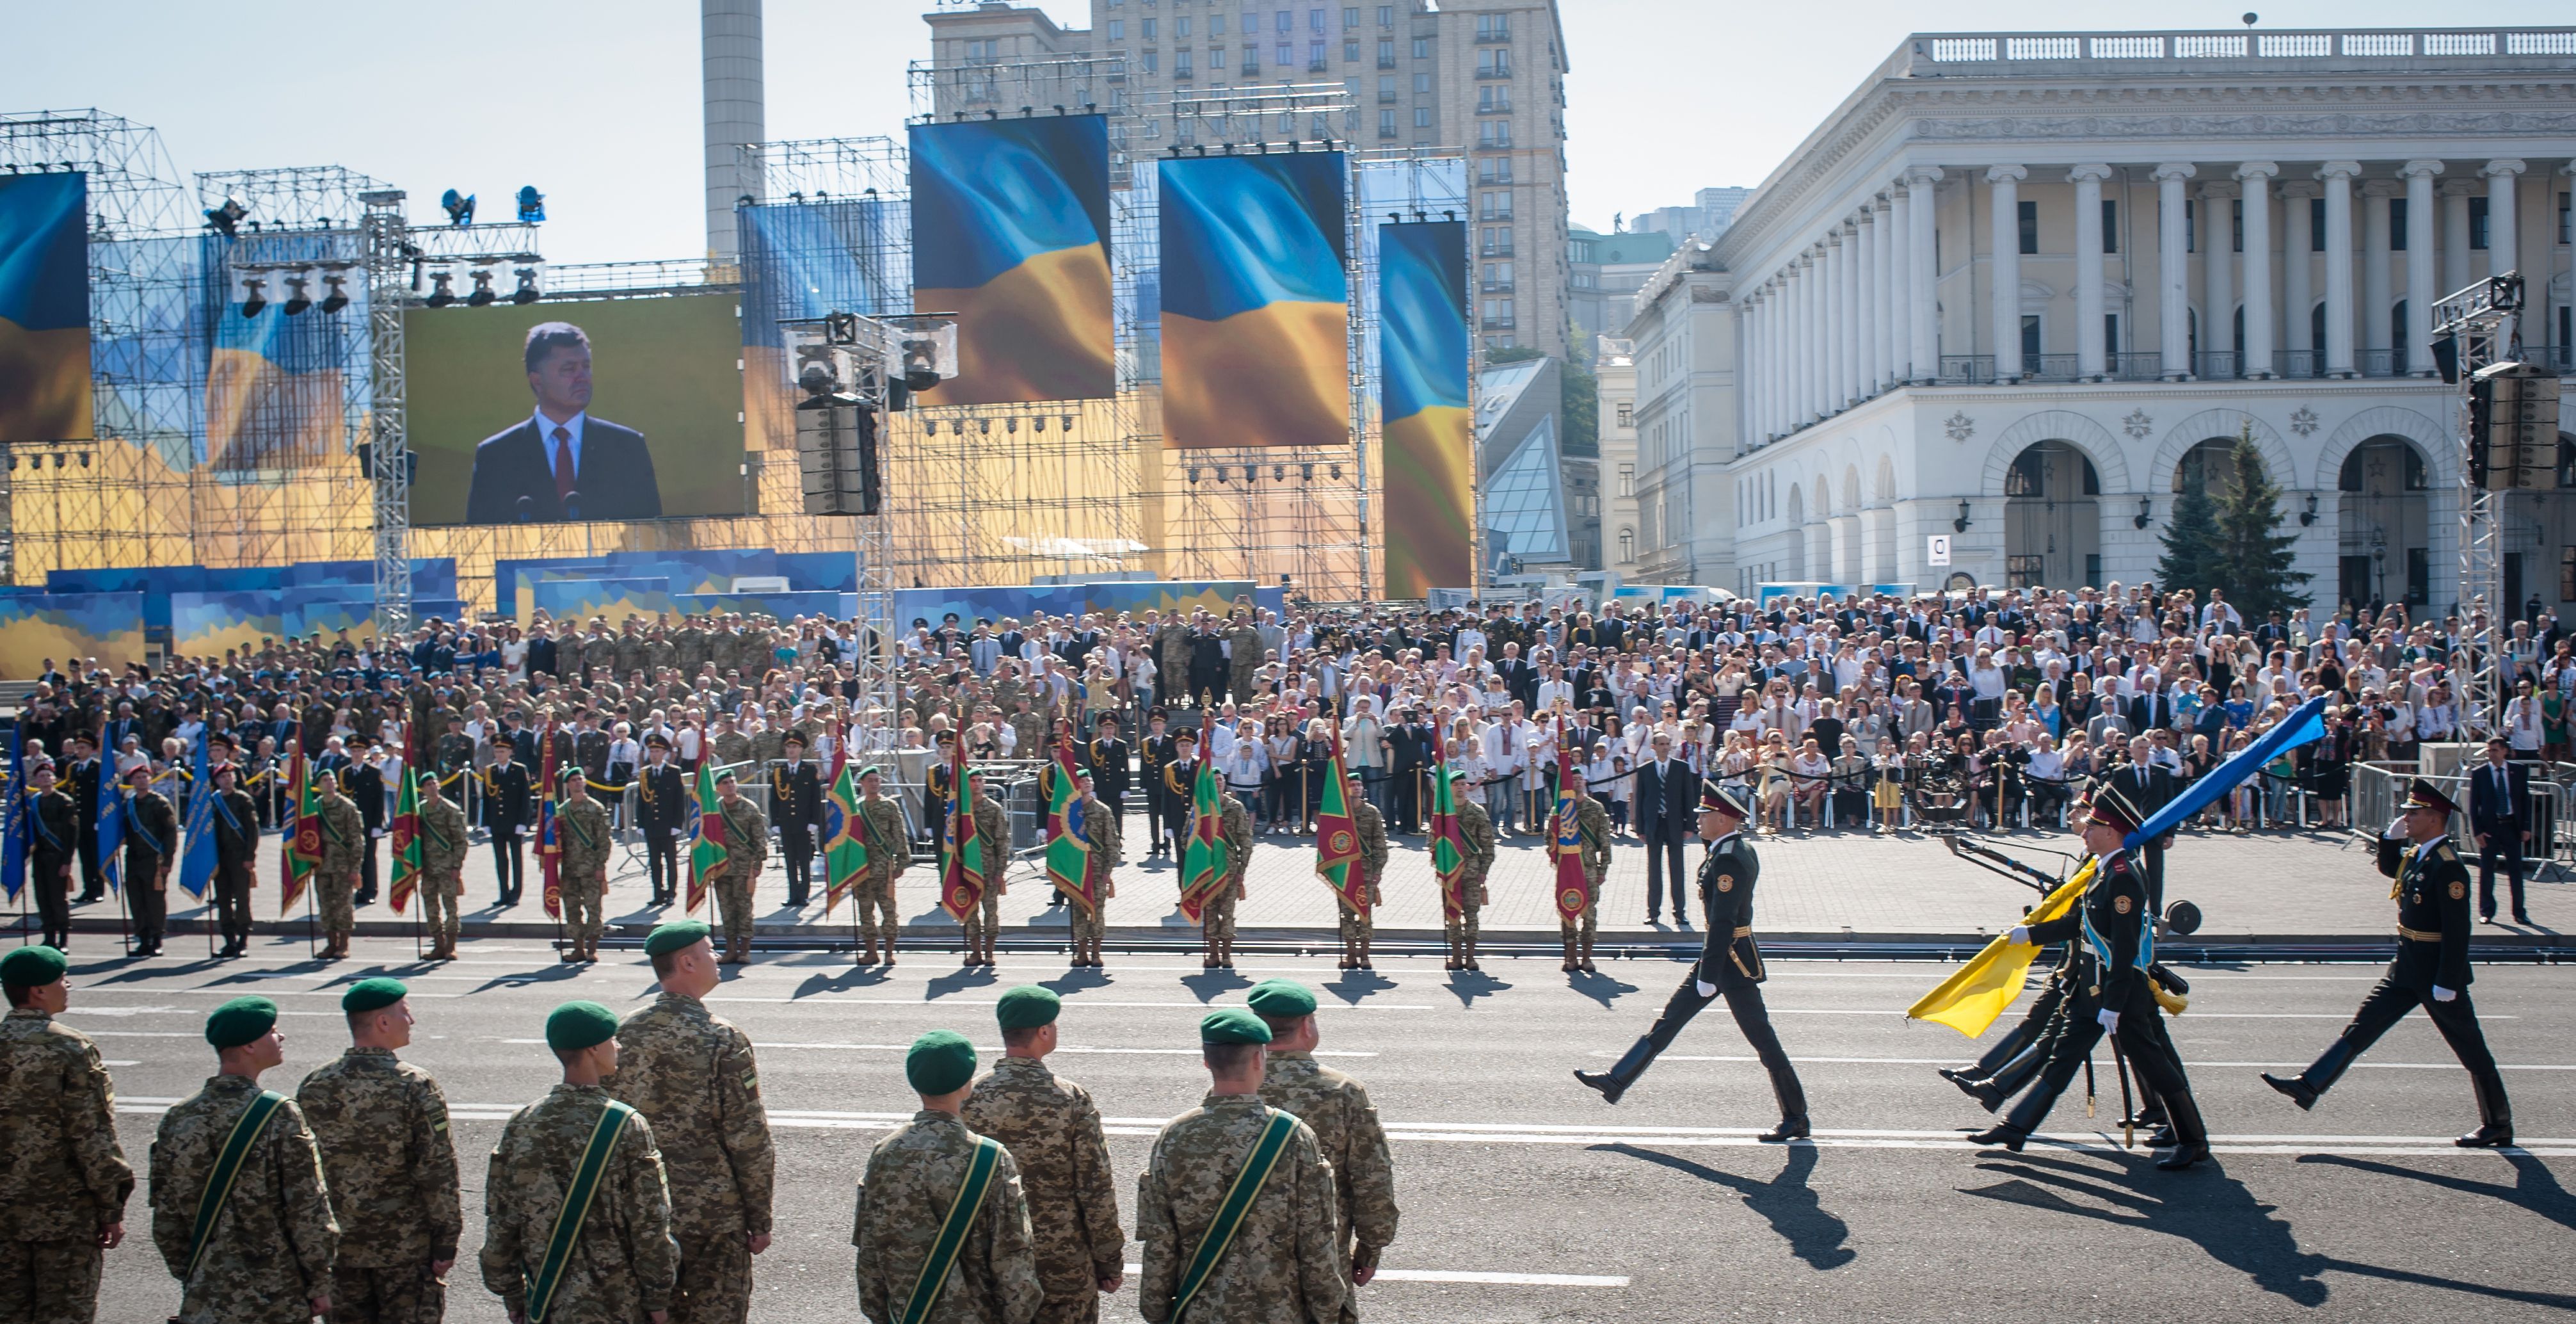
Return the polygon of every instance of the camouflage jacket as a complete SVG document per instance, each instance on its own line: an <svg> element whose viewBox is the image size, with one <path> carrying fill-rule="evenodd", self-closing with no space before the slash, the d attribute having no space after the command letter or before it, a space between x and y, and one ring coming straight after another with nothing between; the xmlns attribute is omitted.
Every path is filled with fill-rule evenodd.
<svg viewBox="0 0 2576 1324"><path fill-rule="evenodd" d="M675 663L685 676L694 678L708 659L708 634L694 625L685 626L671 637L675 652Z"/></svg>
<svg viewBox="0 0 2576 1324"><path fill-rule="evenodd" d="M1095 894L1105 899L1114 894L1113 869L1122 862L1121 827L1116 818L1096 796L1086 800L1083 805L1084 830L1092 845L1087 862L1091 880L1099 887Z"/></svg>
<svg viewBox="0 0 2576 1324"><path fill-rule="evenodd" d="M673 1226L677 1236L690 1241L771 1232L775 1153L761 1096L751 1041L739 1028L713 1015L695 998L664 991L652 1005L628 1016L619 1029L620 1067L605 1083L613 1095L652 1120L672 1189Z"/></svg>
<svg viewBox="0 0 2576 1324"><path fill-rule="evenodd" d="M1370 904L1383 904L1382 881L1391 853L1382 814L1373 805L1354 797L1350 807L1359 837L1361 862L1366 871Z"/></svg>
<svg viewBox="0 0 2576 1324"><path fill-rule="evenodd" d="M342 1231L337 1263L354 1267L395 1268L456 1259L461 1223L458 1170L443 1092L425 1069L399 1061L390 1050L354 1047L307 1076L295 1094L320 1148L332 1211Z"/></svg>
<svg viewBox="0 0 2576 1324"><path fill-rule="evenodd" d="M710 743L718 763L722 765L737 765L750 760L752 747L750 740L739 731L729 730L713 736Z"/></svg>
<svg viewBox="0 0 2576 1324"><path fill-rule="evenodd" d="M1300 1122L1238 1227L1234 1239L1192 1302L1189 1318L1231 1324L1335 1324L1344 1304L1347 1280L1336 1238L1334 1175L1311 1128ZM1143 1253L1139 1305L1143 1319L1159 1324L1169 1318L1182 1274L1275 1110L1254 1096L1209 1094L1200 1106L1175 1118L1160 1131L1138 1184L1138 1234Z"/></svg>
<svg viewBox="0 0 2576 1324"><path fill-rule="evenodd" d="M1610 864L1611 850L1611 827L1607 811L1598 798L1587 795L1576 801L1576 817L1580 843L1580 863L1587 882L1597 890Z"/></svg>
<svg viewBox="0 0 2576 1324"><path fill-rule="evenodd" d="M861 1311L876 1324L901 1318L916 1281L963 1181L973 1153L974 1134L955 1116L926 1109L872 1149L857 1193L853 1235ZM1024 1324L1035 1317L1044 1300L1033 1248L1030 1214L1018 1167L1006 1147L927 1321L933 1324Z"/></svg>
<svg viewBox="0 0 2576 1324"><path fill-rule="evenodd" d="M359 809L344 793L321 796L322 839L324 848L319 873L328 877L354 876L359 870L366 847L367 835Z"/></svg>
<svg viewBox="0 0 2576 1324"><path fill-rule="evenodd" d="M435 801L422 797L418 811L423 869L428 878L452 882L459 881L469 850L468 826L459 802L442 796Z"/></svg>
<svg viewBox="0 0 2576 1324"><path fill-rule="evenodd" d="M186 1277L198 1205L233 1126L262 1090L248 1077L226 1074L210 1078L199 1092L165 1113L150 1151L150 1182L154 1240L173 1276L183 1278L179 1320L194 1324L307 1324L310 1299L328 1296L340 1232L328 1202L316 1142L299 1109L290 1099L270 1115L237 1172L232 1192L213 1222L194 1277Z"/></svg>
<svg viewBox="0 0 2576 1324"><path fill-rule="evenodd" d="M1253 671L1265 660L1266 642L1257 627L1244 623L1226 631L1223 637L1230 646L1229 669L1232 674L1243 675Z"/></svg>
<svg viewBox="0 0 2576 1324"><path fill-rule="evenodd" d="M646 1312L668 1309L678 1270L678 1248L671 1234L671 1207L662 1163L648 1118L628 1119L598 1184L549 1310L548 1324L639 1324ZM489 1160L486 1189L486 1238L480 1253L483 1281L513 1314L525 1311L527 1282L541 1264L558 1215L609 1096L601 1087L558 1084L547 1096L513 1114Z"/></svg>
<svg viewBox="0 0 2576 1324"><path fill-rule="evenodd" d="M0 1023L0 1242L42 1241L84 1237L120 1220L135 1179L115 1133L113 1085L94 1042L77 1030L54 1024L50 1015L33 1007L12 1008Z"/></svg>
<svg viewBox="0 0 2576 1324"><path fill-rule="evenodd" d="M726 859L722 867L721 881L738 881L747 886L754 882L765 863L768 840L768 824L765 816L748 794L738 796L729 807L719 800L717 808L724 821Z"/></svg>
<svg viewBox="0 0 2576 1324"><path fill-rule="evenodd" d="M1000 881L1003 870L994 861L1006 866L1011 847L1007 816L1001 805L988 794L977 796L973 803L973 815L976 831L983 844L989 893L998 894L1001 889L989 885Z"/></svg>
<svg viewBox="0 0 2576 1324"><path fill-rule="evenodd" d="M1244 879L1255 840L1251 818L1241 801L1228 792L1220 796L1221 811L1218 835L1227 849L1227 868L1224 883L1240 886Z"/></svg>
<svg viewBox="0 0 2576 1324"><path fill-rule="evenodd" d="M556 810L563 878L604 882L609 864L614 854L615 844L606 807L597 797L581 800L565 799Z"/></svg>
<svg viewBox="0 0 2576 1324"><path fill-rule="evenodd" d="M1097 1293L1096 1280L1121 1275L1125 1242L1100 1114L1091 1096L1081 1086L1056 1076L1040 1059L1005 1056L976 1082L962 1114L966 1126L1007 1146L1025 1183L1040 1282L1051 1297L1081 1300Z"/></svg>
<svg viewBox="0 0 2576 1324"><path fill-rule="evenodd" d="M861 843L868 852L867 878L880 881L888 879L908 865L909 842L900 807L892 797L881 796L873 801L862 799L859 806Z"/></svg>
<svg viewBox="0 0 2576 1324"><path fill-rule="evenodd" d="M1495 861L1497 848L1496 836L1489 813L1472 798L1462 795L1458 802L1459 830L1465 845L1462 873L1464 880L1476 886L1476 893L1468 899L1480 905L1485 900L1483 885Z"/></svg>
<svg viewBox="0 0 2576 1324"><path fill-rule="evenodd" d="M1389 1149L1376 1112L1363 1085L1346 1074L1318 1063L1310 1052L1274 1051L1267 1056L1261 1096L1263 1103L1294 1114L1314 1129L1322 1155L1332 1166L1338 1202L1338 1245L1347 1248L1356 1239L1355 1267L1375 1266L1378 1249L1394 1240L1398 1220Z"/></svg>

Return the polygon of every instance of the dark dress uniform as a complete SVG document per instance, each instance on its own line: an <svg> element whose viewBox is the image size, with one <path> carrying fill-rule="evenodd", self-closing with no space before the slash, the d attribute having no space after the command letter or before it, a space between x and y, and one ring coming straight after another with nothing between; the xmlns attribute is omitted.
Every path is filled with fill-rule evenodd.
<svg viewBox="0 0 2576 1324"><path fill-rule="evenodd" d="M2395 959L2336 1041L2300 1076L2286 1080L2265 1073L2264 1080L2306 1109L2311 1108L2361 1053L2419 1004L2471 1076L2481 1119L2480 1130L2458 1138L2463 1147L2509 1146L2513 1143L2510 1107L2499 1070L2485 1041L2467 988L2474 976L2468 949L2472 925L2468 868L2446 836L2419 848L2401 839L2380 840L2377 861L2380 872L2396 881L2391 894L2397 906L2398 943ZM2452 994L2448 1000L2437 998L2436 989Z"/></svg>
<svg viewBox="0 0 2576 1324"><path fill-rule="evenodd" d="M226 956L243 955L251 928L250 895L253 881L259 835L253 798L237 787L220 793L213 819L217 861L211 885Z"/></svg>
<svg viewBox="0 0 2576 1324"><path fill-rule="evenodd" d="M1140 772L1146 797L1147 835L1151 842L1146 858L1163 855L1166 844L1161 835L1165 819L1164 802L1164 772L1175 756L1175 742L1170 734L1156 734L1143 741L1139 751Z"/></svg>
<svg viewBox="0 0 2576 1324"><path fill-rule="evenodd" d="M1608 1073L1576 1072L1577 1079L1615 1103L1702 1009L1722 997L1770 1078L1783 1121L1762 1139L1783 1141L1809 1135L1808 1109L1802 1086L1771 1025L1759 986L1768 977L1751 928L1753 893L1761 866L1751 841L1738 831L1709 844L1698 873L1708 931L1703 954L1651 1027ZM1703 796L1724 795L1712 786ZM1730 813L1743 808L1729 803Z"/></svg>
<svg viewBox="0 0 2576 1324"><path fill-rule="evenodd" d="M34 886L46 944L60 951L68 950L70 891L69 869L78 858L81 833L80 816L72 797L58 787L34 798L30 815Z"/></svg>
<svg viewBox="0 0 2576 1324"><path fill-rule="evenodd" d="M166 925L168 893L160 877L163 860L172 858L180 848L178 818L168 798L148 789L137 792L125 807L124 880L135 930L137 956L158 954Z"/></svg>
<svg viewBox="0 0 2576 1324"><path fill-rule="evenodd" d="M1114 737L1092 739L1086 749L1085 765L1092 778L1094 796L1108 805L1111 814L1123 817L1123 798L1128 788L1130 775L1130 750L1125 741Z"/></svg>
<svg viewBox="0 0 2576 1324"><path fill-rule="evenodd" d="M802 760L773 767L771 775L771 816L779 831L786 865L789 907L800 907L807 904L815 845L813 829L822 819L823 790L817 763Z"/></svg>
<svg viewBox="0 0 2576 1324"><path fill-rule="evenodd" d="M82 889L77 899L80 904L96 901L104 896L104 878L97 829L97 810L103 762L93 755L71 764L66 786L76 808L78 835L76 850L81 866Z"/></svg>
<svg viewBox="0 0 2576 1324"><path fill-rule="evenodd" d="M386 789L382 773L376 764L361 759L343 775L346 793L359 810L364 834L359 885L354 900L357 905L373 904L378 894L378 834L386 829Z"/></svg>
<svg viewBox="0 0 2576 1324"><path fill-rule="evenodd" d="M532 823L533 791L528 766L515 761L486 768L484 775L483 823L492 844L500 904L512 907L519 902L524 881L523 831Z"/></svg>
<svg viewBox="0 0 2576 1324"><path fill-rule="evenodd" d="M686 784L679 768L667 759L657 766L649 763L637 773L641 821L648 859L648 868L655 905L671 905L677 897L681 876L678 863L678 841L685 824L688 805Z"/></svg>

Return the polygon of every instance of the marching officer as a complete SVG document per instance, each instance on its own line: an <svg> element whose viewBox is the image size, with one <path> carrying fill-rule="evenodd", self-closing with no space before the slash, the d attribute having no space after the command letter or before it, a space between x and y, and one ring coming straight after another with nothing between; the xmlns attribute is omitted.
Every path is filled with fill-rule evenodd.
<svg viewBox="0 0 2576 1324"><path fill-rule="evenodd" d="M657 731L645 737L646 764L637 774L640 808L639 816L644 837L654 906L667 906L677 901L682 878L677 847L686 822L687 788L680 770L670 762L671 743L668 737Z"/></svg>
<svg viewBox="0 0 2576 1324"><path fill-rule="evenodd" d="M1030 984L1002 993L995 1010L1005 1052L990 1072L975 1081L960 1116L969 1130L1002 1143L1020 1168L1028 1203L1036 1272L1045 1299L1036 1317L1043 1324L1090 1324L1098 1318L1100 1294L1116 1292L1122 1284L1125 1242L1099 1109L1086 1089L1053 1073L1044 1060L1056 1048L1061 1001L1054 991Z"/></svg>
<svg viewBox="0 0 2576 1324"><path fill-rule="evenodd" d="M10 1158L0 1169L0 1318L85 1324L94 1319L104 1251L117 1247L124 1237L123 1210L135 1183L115 1130L113 1086L96 1045L88 1036L52 1020L68 1006L67 961L56 947L31 944L0 958L0 989L5 989L8 1010L0 1025L0 1151Z"/></svg>
<svg viewBox="0 0 2576 1324"><path fill-rule="evenodd" d="M557 825L561 849L560 889L568 946L561 958L566 962L597 961L597 945L603 926L603 905L607 884L607 872L616 844L605 804L589 794L589 776L578 767L566 767L560 774L567 797L557 808Z"/></svg>
<svg viewBox="0 0 2576 1324"><path fill-rule="evenodd" d="M973 1090L975 1051L965 1038L952 1031L934 1030L917 1039L906 1056L905 1075L922 1106L908 1123L874 1145L857 1192L853 1234L860 1308L872 1324L934 1319L1027 1324L1046 1304L1027 1198L1015 1155L999 1141L976 1134L960 1115ZM922 1290L936 1295L929 1304L912 1300ZM951 1224L961 1225L962 1236L943 1235Z"/></svg>
<svg viewBox="0 0 2576 1324"><path fill-rule="evenodd" d="M823 787L818 766L803 759L808 742L802 733L790 729L782 738L783 762L771 770L771 811L779 831L785 860L789 907L801 908L807 903L815 844L813 830L822 820Z"/></svg>
<svg viewBox="0 0 2576 1324"><path fill-rule="evenodd" d="M495 739L492 743L493 762L484 772L483 823L492 846L500 906L507 908L519 904L525 879L522 832L530 825L533 807L533 791L527 767L513 759L513 742Z"/></svg>
<svg viewBox="0 0 2576 1324"><path fill-rule="evenodd" d="M1335 1240L1354 1288L1367 1284L1376 1273L1383 1247L1394 1239L1399 1215L1394 1199L1391 1157L1381 1123L1364 1086L1346 1074L1317 1062L1312 1054L1320 1042L1314 991L1295 980L1271 979L1248 991L1247 1005L1271 1030L1260 1094L1263 1103L1301 1119L1314 1131L1321 1153L1332 1169L1336 1202ZM1357 1320L1355 1291L1347 1296L1339 1316L1345 1321Z"/></svg>
<svg viewBox="0 0 2576 1324"><path fill-rule="evenodd" d="M178 816L170 801L151 786L152 772L147 764L138 764L125 776L132 793L124 809L123 872L136 932L135 956L154 956L160 953L166 922L171 867L181 847Z"/></svg>
<svg viewBox="0 0 2576 1324"><path fill-rule="evenodd" d="M462 892L462 872L468 853L468 829L462 807L444 797L440 777L424 776L419 779L418 816L423 869L419 892L423 908L423 921L431 941L430 961L455 960L460 928L459 904Z"/></svg>
<svg viewBox="0 0 2576 1324"><path fill-rule="evenodd" d="M443 1315L446 1274L457 1258L462 1227L458 1169L443 1092L428 1072L395 1056L411 1042L414 1018L407 1002L407 986L397 979L376 977L354 983L340 1000L353 1044L341 1057L309 1073L297 1090L296 1103L304 1112L322 1157L328 1200L341 1232L330 1288L336 1317L376 1324L437 1324Z"/></svg>
<svg viewBox="0 0 2576 1324"><path fill-rule="evenodd" d="M895 947L900 925L895 887L910 860L900 806L882 794L883 768L872 764L860 773L860 831L867 858L853 890L863 945L859 965L877 964L880 930L884 939L883 963L891 967L895 961Z"/></svg>
<svg viewBox="0 0 2576 1324"><path fill-rule="evenodd" d="M250 899L259 840L259 828L254 799L239 787L238 767L226 762L212 768L216 866L211 883L220 932L224 940L218 956L228 958L244 956L251 929Z"/></svg>
<svg viewBox="0 0 2576 1324"><path fill-rule="evenodd" d="M2474 977L2468 951L2472 928L2468 869L2448 837L2449 820L2460 809L2430 783L2415 778L2395 831L2379 840L2377 864L2381 873L2394 879L2391 895L2397 906L2397 955L2385 975L2366 996L2354 1018L2332 1045L2300 1076L2286 1079L2264 1072L2263 1081L2307 1110L2333 1085L2356 1058L2417 1005L2423 1009L2471 1077L2482 1124L2454 1142L2462 1147L2509 1147L2514 1143L2510 1107L2501 1075L2486 1044L2467 987Z"/></svg>
<svg viewBox="0 0 2576 1324"><path fill-rule="evenodd" d="M727 948L721 963L739 964L747 959L754 930L751 906L752 890L765 862L768 833L764 814L749 798L741 795L737 776L729 769L717 774L718 811L723 823L725 857L712 873Z"/></svg>
<svg viewBox="0 0 2576 1324"><path fill-rule="evenodd" d="M740 1324L749 1314L753 1258L770 1245L776 1160L750 1039L739 1028L709 1012L701 1000L721 982L707 926L694 920L658 925L645 944L662 992L653 1004L629 1016L617 1031L618 1063L605 1083L614 1097L637 1109L653 1125L672 1191L672 1228L680 1249L680 1274L670 1313L672 1324Z"/></svg>
<svg viewBox="0 0 2576 1324"><path fill-rule="evenodd" d="M35 891L44 935L42 942L58 952L67 951L73 868L80 858L81 814L73 799L58 784L52 763L37 763L27 773L35 795L29 816L33 864L31 883Z"/></svg>
<svg viewBox="0 0 2576 1324"><path fill-rule="evenodd" d="M1702 956L1645 1037L1640 1038L1608 1073L1577 1071L1575 1077L1614 1105L1699 1012L1721 996L1770 1077L1783 1120L1758 1138L1776 1144L1809 1136L1810 1126L1804 1089L1771 1024L1759 987L1767 976L1751 927L1754 888L1760 871L1759 857L1741 830L1751 813L1734 792L1705 779L1698 802L1699 834L1708 845L1698 874L1707 932Z"/></svg>

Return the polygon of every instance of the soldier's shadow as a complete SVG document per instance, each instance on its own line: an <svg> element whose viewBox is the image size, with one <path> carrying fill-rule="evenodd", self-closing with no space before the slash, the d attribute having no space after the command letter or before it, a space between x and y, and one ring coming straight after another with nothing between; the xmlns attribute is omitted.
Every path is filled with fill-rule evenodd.
<svg viewBox="0 0 2576 1324"><path fill-rule="evenodd" d="M831 973L813 973L799 984L791 995L791 1001L811 996L884 985L890 981L891 975L883 966L856 966Z"/></svg>
<svg viewBox="0 0 2576 1324"><path fill-rule="evenodd" d="M1849 1228L1845 1220L1825 1209L1809 1183L1820 1154L1813 1144L1786 1145L1787 1161L1778 1177L1768 1180L1736 1175L1684 1158L1635 1145L1620 1143L1589 1147L1598 1152L1620 1153L1739 1192L1747 1208L1764 1218L1789 1245L1790 1252L1816 1270L1834 1270L1855 1261L1858 1253L1848 1246Z"/></svg>
<svg viewBox="0 0 2576 1324"><path fill-rule="evenodd" d="M1378 993L1392 991L1398 986L1375 970L1355 969L1337 972L1337 977L1322 986L1350 1005L1357 1005L1367 998Z"/></svg>
<svg viewBox="0 0 2576 1324"><path fill-rule="evenodd" d="M1482 970L1449 972L1447 986L1460 1001L1462 1008L1472 1007L1478 997L1494 996L1512 987L1511 982L1498 980Z"/></svg>
<svg viewBox="0 0 2576 1324"><path fill-rule="evenodd" d="M978 966L971 968L958 968L933 977L926 983L926 997L933 1000L951 993L974 988L990 986L999 982L998 971Z"/></svg>
<svg viewBox="0 0 2576 1324"><path fill-rule="evenodd" d="M2117 1227L2156 1231L2199 1246L2210 1258L2244 1273L2258 1288L2312 1309L2326 1303L2330 1290L2320 1275L2335 1262L2300 1249L2290 1223L2270 1204L2259 1202L2243 1184L2212 1166L2197 1174L2150 1174L2147 1153L2117 1158L2126 1176L2157 1176L2155 1185L2138 1189L2112 1185L2100 1161L2023 1153L2008 1159L1980 1160L1977 1169L2007 1178L1990 1187L1962 1188L1964 1194L2081 1217Z"/></svg>
<svg viewBox="0 0 2576 1324"><path fill-rule="evenodd" d="M1112 981L1106 970L1087 967L1080 967L1067 970L1061 974L1049 979L1038 981L1040 985L1062 994L1089 988L1101 988L1109 986Z"/></svg>
<svg viewBox="0 0 2576 1324"><path fill-rule="evenodd" d="M1570 985L1577 992L1598 1002L1605 1008L1615 1008L1615 1003L1620 996L1638 991L1638 986L1603 973L1578 971L1569 976Z"/></svg>
<svg viewBox="0 0 2576 1324"><path fill-rule="evenodd" d="M2510 1184L2422 1171L2340 1155L2303 1155L2294 1161L2301 1164L2320 1164L2420 1182L2454 1192L2482 1196L2527 1210L2576 1231L2576 1197L2563 1187L2544 1161L2527 1153L2506 1152L2503 1156L2515 1171L2516 1180Z"/></svg>
<svg viewBox="0 0 2576 1324"><path fill-rule="evenodd" d="M1208 1003L1227 993L1251 987L1254 982L1231 969L1215 969L1183 976L1179 982L1188 989L1203 1003Z"/></svg>
<svg viewBox="0 0 2576 1324"><path fill-rule="evenodd" d="M497 988L522 988L546 983L570 981L577 978L591 967L586 963L564 963L523 971L496 975L470 991L479 992ZM645 996L651 996L658 993L658 985L648 985Z"/></svg>
<svg viewBox="0 0 2576 1324"><path fill-rule="evenodd" d="M315 975L333 972L335 964L314 960L302 960L278 966L219 975L207 980L201 987L216 988L268 985L288 976ZM98 982L111 983L172 973L168 971L154 971L146 967L139 967Z"/></svg>

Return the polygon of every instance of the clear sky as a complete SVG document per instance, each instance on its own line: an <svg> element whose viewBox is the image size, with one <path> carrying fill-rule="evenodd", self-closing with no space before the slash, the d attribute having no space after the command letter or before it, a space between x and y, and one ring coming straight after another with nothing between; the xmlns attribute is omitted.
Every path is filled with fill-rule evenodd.
<svg viewBox="0 0 2576 1324"><path fill-rule="evenodd" d="M434 6L282 0L216 7L155 0L90 5L0 0L12 47L26 53L0 85L0 111L92 107L158 128L179 172L338 164L410 190L416 220L434 217L438 193L451 186L480 195L486 218L502 215L516 187L533 182L548 194L547 257L570 262L695 257L704 250L698 9L690 0L453 0ZM1572 65L1567 88L1572 220L1605 231L1613 214L1684 203L1697 187L1757 183L1910 32L2238 26L2241 7L2033 0L1857 1L1788 4L1719 0L1560 0ZM767 127L770 138L899 135L909 106L905 65L928 54L920 4L887 0L767 0ZM2567 0L2495 0L2452 8L2381 0L2239 1L2260 7L2263 28L2397 25L2434 18L2451 25L2569 23ZM1045 0L1061 23L1087 23L1087 3Z"/></svg>

